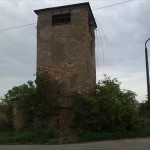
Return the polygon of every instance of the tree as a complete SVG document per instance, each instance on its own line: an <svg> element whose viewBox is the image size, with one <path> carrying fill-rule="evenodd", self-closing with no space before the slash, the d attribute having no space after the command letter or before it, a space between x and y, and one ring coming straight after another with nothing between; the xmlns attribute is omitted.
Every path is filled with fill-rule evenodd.
<svg viewBox="0 0 150 150"><path fill-rule="evenodd" d="M25 84L18 86L14 87L5 94L3 100L2 98L2 103L8 106L14 107L13 106L12 104L16 103L17 105L16 109L21 117L21 119L23 123L23 128L27 129L27 128L31 129L30 128L39 130L42 128L47 128L48 124L49 121L52 115L54 105L56 105L56 101L57 97L60 93L60 91L61 85L60 85L52 80L51 79L48 74L37 74L36 80L33 82L34 81L29 81ZM12 111L11 114L13 114Z"/></svg>
<svg viewBox="0 0 150 150"><path fill-rule="evenodd" d="M80 130L91 131L97 132L98 131L122 131L135 129L138 127L138 123L139 119L138 112L136 108L136 101L135 96L137 95L133 92L129 90L121 90L120 85L121 84L116 78L112 79L106 75L104 75L104 80L99 81L96 87L96 91L94 95L90 97L85 98L80 95L76 95L73 101L73 106L72 119L71 126Z"/></svg>
<svg viewBox="0 0 150 150"><path fill-rule="evenodd" d="M141 105L139 109L140 111L140 115L145 119L148 121L149 119L149 105L148 101L143 101L145 102L141 103Z"/></svg>

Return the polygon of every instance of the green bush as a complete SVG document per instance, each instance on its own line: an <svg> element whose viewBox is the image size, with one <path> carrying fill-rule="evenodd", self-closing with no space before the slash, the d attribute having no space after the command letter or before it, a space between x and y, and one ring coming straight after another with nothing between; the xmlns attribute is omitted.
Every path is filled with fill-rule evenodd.
<svg viewBox="0 0 150 150"><path fill-rule="evenodd" d="M107 131L107 132L118 131L127 131L134 130L140 127L140 121L141 121L138 114L138 110L136 108L136 101L135 96L136 96L134 92L127 90L121 90L120 88L120 84L117 79L111 79L105 75L105 79L101 81L97 84L95 95L91 97L86 97L86 98L80 95L78 95L74 96L74 98L72 106L72 116L70 124L71 127L83 132L86 131L98 132L98 131L102 132Z"/></svg>
<svg viewBox="0 0 150 150"><path fill-rule="evenodd" d="M12 118L13 110L12 104L10 101L9 103L1 102L0 105L0 132L8 131L12 131L13 129L13 122Z"/></svg>
<svg viewBox="0 0 150 150"><path fill-rule="evenodd" d="M141 104L139 111L140 109L140 115L144 118L148 120L149 120L149 117L150 109L148 101L146 101L142 103Z"/></svg>
<svg viewBox="0 0 150 150"><path fill-rule="evenodd" d="M36 79L35 82L29 81L25 84L18 86L14 87L5 94L3 101L6 105L10 107L12 104L16 104L16 108L20 116L23 123L23 125L22 129L29 129L34 130L37 132L38 128L40 130L47 128L48 128L48 123L50 120L53 114L54 110L54 106L56 106L56 100L58 96L60 93L61 85L60 85L56 82L52 81L49 75L47 74L38 74ZM11 115L11 119L13 118Z"/></svg>
<svg viewBox="0 0 150 150"><path fill-rule="evenodd" d="M79 131L80 133L85 132L100 132L129 131L139 129L143 124L143 120L139 116L138 111L136 107L136 94L129 90L121 90L120 83L116 78L112 79L105 75L103 80L99 81L96 87L95 93L89 97L85 97L75 93L72 97L72 107L70 121L70 127ZM54 114L56 115L58 110L55 109L56 105L57 105L56 101L57 97L61 95L62 85L59 84L51 79L48 74L41 74L37 76L35 82L29 81L27 83L20 86L14 87L10 90L7 93L2 100L0 107L0 111L5 112L8 121L0 120L0 126L3 130L13 126L13 104L16 103L18 112L21 117L23 124L22 129L27 130L31 130L37 133L45 132L45 129L48 129L49 124L50 120Z"/></svg>

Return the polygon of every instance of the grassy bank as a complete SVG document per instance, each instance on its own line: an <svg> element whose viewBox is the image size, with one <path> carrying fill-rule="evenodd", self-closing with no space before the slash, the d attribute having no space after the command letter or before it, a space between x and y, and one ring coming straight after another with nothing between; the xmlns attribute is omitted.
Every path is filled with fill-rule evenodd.
<svg viewBox="0 0 150 150"><path fill-rule="evenodd" d="M150 129L144 129L142 130L141 130L133 132L125 132L107 133L87 133L75 135L71 134L59 134L54 132L50 132L45 134L38 134L27 132L19 132L21 133L12 132L0 133L0 144L62 144L73 143L90 142L95 141L110 140L123 139L130 138L149 137L150 137Z"/></svg>
<svg viewBox="0 0 150 150"><path fill-rule="evenodd" d="M141 130L140 130L132 132L122 132L106 133L100 133L102 134L96 133L89 133L81 134L80 137L81 142L86 142L95 141L110 140L124 139L131 138L135 138L146 137L150 137L150 129L143 129Z"/></svg>
<svg viewBox="0 0 150 150"><path fill-rule="evenodd" d="M56 138L57 138L55 133L54 132L50 132L46 134L37 134L29 132L22 132L18 133L14 132L7 132L3 133L0 133L0 144L39 144L37 143L42 144L42 143L45 144L47 143L49 139Z"/></svg>

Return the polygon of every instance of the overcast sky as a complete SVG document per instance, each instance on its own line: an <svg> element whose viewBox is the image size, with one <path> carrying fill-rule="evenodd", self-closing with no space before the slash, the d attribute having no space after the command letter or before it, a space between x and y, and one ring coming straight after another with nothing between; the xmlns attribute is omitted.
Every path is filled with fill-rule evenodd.
<svg viewBox="0 0 150 150"><path fill-rule="evenodd" d="M149 17L150 11L150 0L137 0L110 7L105 8L101 9L96 9L109 5L122 2L127 0L89 0L94 15L98 26L96 33L96 49L97 53L96 57L97 71L97 80L102 79L104 73L114 78L118 78L119 81L122 82L122 88L131 90L137 93L137 100L141 101L145 100L147 91L146 86L145 56L144 49L144 44L146 40L150 37L150 21ZM17 28L10 30L1 31L1 30L13 27L20 26L37 22L37 17L33 10L38 9L53 7L63 5L75 4L76 3L87 2L87 0L18 0L0 0L0 96L2 96L10 89L14 86L20 85L27 82L29 80L34 80L36 71L36 24L35 24L21 28ZM150 41L148 44L149 54L150 57Z"/></svg>

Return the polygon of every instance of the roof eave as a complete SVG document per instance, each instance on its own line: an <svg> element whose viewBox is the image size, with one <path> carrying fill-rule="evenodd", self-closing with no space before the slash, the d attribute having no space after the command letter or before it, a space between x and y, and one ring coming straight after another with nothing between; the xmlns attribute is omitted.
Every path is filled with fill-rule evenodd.
<svg viewBox="0 0 150 150"><path fill-rule="evenodd" d="M34 10L34 12L38 15L42 13L45 13L52 10L62 9L75 7L79 6L83 6L87 5L90 11L91 16L92 16L95 27L96 29L97 27L97 25L92 11L90 6L89 2L84 2L86 3L81 3L69 5L55 7L42 9Z"/></svg>

